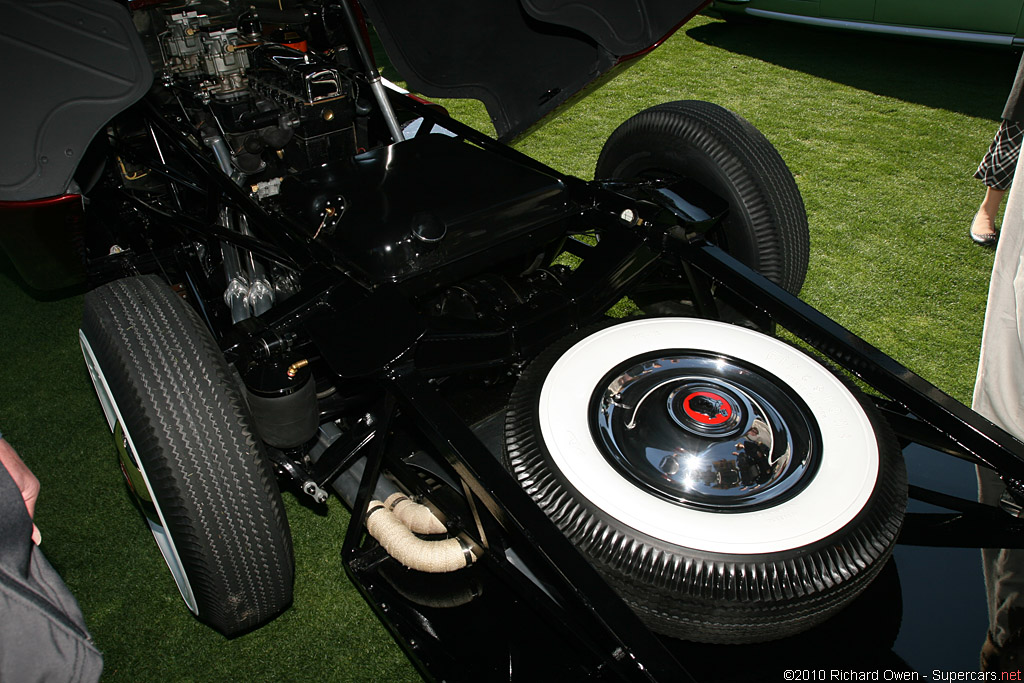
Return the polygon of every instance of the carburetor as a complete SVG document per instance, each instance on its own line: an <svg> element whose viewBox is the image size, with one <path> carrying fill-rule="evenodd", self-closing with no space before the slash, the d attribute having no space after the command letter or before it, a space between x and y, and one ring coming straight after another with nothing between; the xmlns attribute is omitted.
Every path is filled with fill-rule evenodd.
<svg viewBox="0 0 1024 683"><path fill-rule="evenodd" d="M200 90L205 96L220 99L230 99L239 97L247 92L246 71L249 66L248 54L243 48L251 45L253 36L242 37L238 27L230 26L219 26L210 15L194 10L168 14L166 29L160 36L160 43L164 65L170 74L201 81Z"/></svg>

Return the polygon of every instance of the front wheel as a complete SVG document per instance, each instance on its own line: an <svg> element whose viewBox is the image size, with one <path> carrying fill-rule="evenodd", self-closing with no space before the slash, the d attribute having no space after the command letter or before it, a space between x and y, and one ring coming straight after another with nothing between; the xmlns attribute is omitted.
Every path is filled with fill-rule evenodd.
<svg viewBox="0 0 1024 683"><path fill-rule="evenodd" d="M121 468L186 604L197 617L225 635L236 635L260 625L283 611L292 600L293 564L291 539L283 506L272 471L254 431L246 405L213 338L185 302L154 275L117 280L87 294L80 337L83 354L119 451Z"/></svg>
<svg viewBox="0 0 1024 683"><path fill-rule="evenodd" d="M506 419L505 462L522 486L640 616L656 631L691 640L721 643L755 642L785 637L819 624L853 600L881 570L895 543L906 505L906 469L892 433L869 401L848 383L807 355L782 342L751 330L712 321L683 318L645 318L616 324L557 343L529 366L514 390Z"/></svg>

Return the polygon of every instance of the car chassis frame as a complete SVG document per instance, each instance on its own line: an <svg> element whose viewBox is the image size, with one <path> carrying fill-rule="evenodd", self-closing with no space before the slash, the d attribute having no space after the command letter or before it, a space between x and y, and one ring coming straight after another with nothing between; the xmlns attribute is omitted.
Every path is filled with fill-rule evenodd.
<svg viewBox="0 0 1024 683"><path fill-rule="evenodd" d="M1007 485L1004 507L997 508L912 486L910 496L945 507L950 513L907 514L900 539L902 543L976 547L1022 547L1021 503L1024 499L1024 444L723 250L706 237L724 212L721 200L694 181L583 181L552 169L404 94L387 92L392 108L408 119L422 118L417 137L439 129L518 167L536 170L564 187L572 207L554 220L568 237L561 247L582 262L560 274L557 288L542 288L536 303L504 310L500 327L436 330L413 304L401 281L373 283L358 267L323 268L323 249L304 227L268 213L203 152L186 124L149 99L136 108L153 143L150 159L133 158L139 150L114 150L167 180L174 198L179 191L205 197L205 221L178 211L172 214L135 197L133 208L153 225L172 228L159 244L140 242L89 263L98 282L138 273L161 273L170 281L184 285L229 362L280 344L300 325L310 330L326 365L338 376L365 379L378 389L373 409L347 435L327 438L317 461L306 470L278 460L279 472L315 498L361 461L361 474L341 552L343 569L425 677L439 680L555 677L602 680L696 680L614 591L511 476L500 461L502 416L509 383L474 388L459 384L461 378L482 370L514 372L562 335L601 322L609 309L666 263L683 278L697 317L721 320L723 300L759 329L781 327L876 393L873 400L895 432L902 448L916 444L996 471ZM414 495L423 495L455 528L462 529L479 560L453 575L424 576L402 569L365 530L375 486L385 473ZM231 325L212 277L204 278L193 241L220 241L303 272L315 283L264 316ZM216 216L225 206L247 217L250 235L220 227ZM484 272L496 244L467 256L464 267L471 273ZM188 178L166 159L174 156L200 179ZM353 290L361 297L356 305L337 305ZM347 339L346 327L361 329L361 340ZM599 237L587 241L572 237L592 233Z"/></svg>
<svg viewBox="0 0 1024 683"><path fill-rule="evenodd" d="M376 481L385 470L415 492L424 485L410 466L402 429L418 431L443 463L450 494L463 497L470 518L461 521L488 545L481 562L489 582L496 582L512 596L502 603L520 611L518 618L503 613L502 620L515 624L547 624L564 650L557 661L545 660L544 671L593 675L596 680L695 680L606 583L508 474L483 436L439 392L428 371L401 352L394 361L382 363L375 375L385 394L367 432L333 444L311 474L317 485L326 487L357 458L367 457L341 556L346 573L423 674L434 680L452 680L483 671L500 676L518 647L511 627L498 638L440 610L425 610L407 599L380 573L390 558L366 532L365 521ZM621 183L596 181L577 186L593 195L593 209L605 218L605 230L598 245L572 244L586 259L602 261L592 277L582 278L564 306L572 309L577 326L595 321L662 257L682 263L700 317L719 318L716 301L727 290L731 300L740 300L753 307L758 324L779 325L876 392L873 399L905 448L916 444L930 449L930 457L953 456L996 471L1008 486L1002 510L911 485L910 497L946 508L948 513L908 513L899 541L906 544L960 547L1023 547L1017 502L1024 496L1024 444L794 295L747 267L704 237L699 219L690 232L620 218L635 205L619 193ZM396 96L395 107L411 106L417 114L481 147L532 165L537 162L427 107ZM414 326L406 331L410 349L421 331ZM582 181L560 174L560 180L572 186ZM394 341L377 340L394 353ZM696 216L707 219L709 214L690 208ZM605 293L600 299L586 295L594 291ZM522 675L509 668L510 681Z"/></svg>

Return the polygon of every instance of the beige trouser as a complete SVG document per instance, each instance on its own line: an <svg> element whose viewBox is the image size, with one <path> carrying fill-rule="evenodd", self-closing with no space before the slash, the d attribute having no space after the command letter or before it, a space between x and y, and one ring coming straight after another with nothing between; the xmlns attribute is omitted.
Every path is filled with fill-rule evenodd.
<svg viewBox="0 0 1024 683"><path fill-rule="evenodd" d="M1010 189L990 283L978 372L972 405L973 409L1018 438L1024 439L1024 171L1019 159L1015 181ZM1024 550L983 549L982 553L989 612L990 631L993 641L1001 647L1015 630L1018 636L1024 627L1024 573ZM978 468L979 501L996 506L1004 488L998 476L986 469Z"/></svg>

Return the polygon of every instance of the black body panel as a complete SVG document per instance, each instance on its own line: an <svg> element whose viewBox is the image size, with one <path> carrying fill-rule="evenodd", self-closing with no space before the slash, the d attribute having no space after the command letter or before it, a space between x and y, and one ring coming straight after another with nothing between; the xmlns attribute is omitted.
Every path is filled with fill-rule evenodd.
<svg viewBox="0 0 1024 683"><path fill-rule="evenodd" d="M363 1L392 61L413 89L434 97L467 97L481 100L486 106L500 140L514 138L628 56L640 53L668 34L706 3L699 0L633 0L629 2L582 3L553 0L543 2L447 0L433 3L400 3L383 0Z"/></svg>
<svg viewBox="0 0 1024 683"><path fill-rule="evenodd" d="M577 30L589 36L605 49L616 55L627 56L640 52L654 45L681 22L680 12L694 11L699 7L698 3L674 2L652 2L643 0L522 0L523 6L531 17L544 22L556 24Z"/></svg>
<svg viewBox="0 0 1024 683"><path fill-rule="evenodd" d="M18 64L18 69L0 69L0 90L5 96L3 124L0 128L0 145L4 150L4 163L0 168L0 201L24 201L65 194L78 164L95 133L110 119L143 96L152 82L152 71L128 11L114 3L89 0L42 0L36 1L0 0L0 64Z"/></svg>

